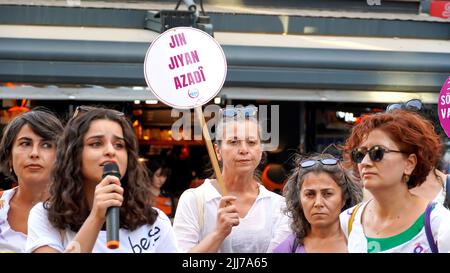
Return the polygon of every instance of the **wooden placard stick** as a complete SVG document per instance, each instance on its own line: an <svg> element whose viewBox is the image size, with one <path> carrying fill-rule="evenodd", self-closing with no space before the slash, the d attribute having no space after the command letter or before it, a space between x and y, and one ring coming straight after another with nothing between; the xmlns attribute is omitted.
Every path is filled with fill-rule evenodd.
<svg viewBox="0 0 450 273"><path fill-rule="evenodd" d="M203 137L204 137L208 152L210 159L212 163L213 169L215 173L217 182L218 182L222 195L223 196L227 195L227 193L223 180L220 168L218 162L216 154L212 144L211 139L206 123L204 115L203 116L202 106L197 106L199 107L195 107L195 111L198 118L199 119L202 130Z"/></svg>

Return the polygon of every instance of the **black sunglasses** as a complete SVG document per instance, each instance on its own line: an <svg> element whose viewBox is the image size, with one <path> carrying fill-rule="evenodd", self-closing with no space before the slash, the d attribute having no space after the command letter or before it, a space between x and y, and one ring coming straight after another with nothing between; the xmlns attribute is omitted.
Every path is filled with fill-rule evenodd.
<svg viewBox="0 0 450 273"><path fill-rule="evenodd" d="M78 106L74 112L72 118L76 118L80 113L85 113L94 109L98 109L96 107L86 106ZM126 115L122 112L116 110L110 109L108 109L118 116L123 116Z"/></svg>
<svg viewBox="0 0 450 273"><path fill-rule="evenodd" d="M226 108L220 109L219 114L220 117L235 117L235 116L247 118L252 117L256 117L257 115L258 108L254 106L246 106L248 107L244 107Z"/></svg>
<svg viewBox="0 0 450 273"><path fill-rule="evenodd" d="M324 159L317 159L319 160L311 159L307 159L300 162L300 166L303 168L306 168L311 167L315 165L320 162L323 165L336 165L339 161L338 159L334 158L326 158Z"/></svg>
<svg viewBox="0 0 450 273"><path fill-rule="evenodd" d="M412 99L404 103L397 103L388 105L386 109L386 112L389 112L398 109L404 109L414 111L421 111L423 108L423 104L421 100L417 99Z"/></svg>
<svg viewBox="0 0 450 273"><path fill-rule="evenodd" d="M381 161L383 158L385 153L393 152L402 153L407 153L402 151L392 150L385 148L379 145L375 145L369 149L365 148L356 148L351 151L351 157L352 161L358 164L362 162L362 161L368 152L369 156L372 161L377 162Z"/></svg>

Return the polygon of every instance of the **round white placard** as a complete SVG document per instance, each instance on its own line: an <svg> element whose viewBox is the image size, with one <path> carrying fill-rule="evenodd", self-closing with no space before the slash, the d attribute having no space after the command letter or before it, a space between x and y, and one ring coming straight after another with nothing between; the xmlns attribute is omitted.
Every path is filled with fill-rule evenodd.
<svg viewBox="0 0 450 273"><path fill-rule="evenodd" d="M227 67L225 54L217 41L207 33L195 28L187 27L178 27L167 30L156 38L151 44L146 54L144 65L144 73L146 82L153 94L162 102L175 108L184 109L191 109L205 104L215 97L220 91L224 83L226 77Z"/></svg>

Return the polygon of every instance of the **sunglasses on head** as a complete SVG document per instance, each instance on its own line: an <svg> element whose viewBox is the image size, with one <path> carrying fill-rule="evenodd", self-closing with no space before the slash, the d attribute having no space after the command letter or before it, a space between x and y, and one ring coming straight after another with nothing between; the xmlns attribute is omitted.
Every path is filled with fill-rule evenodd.
<svg viewBox="0 0 450 273"><path fill-rule="evenodd" d="M248 107L244 107L226 108L220 109L220 113L219 113L221 117L235 117L235 116L247 118L252 117L256 117L258 109L257 107L253 106L246 106Z"/></svg>
<svg viewBox="0 0 450 273"><path fill-rule="evenodd" d="M388 105L386 109L386 112L389 112L398 109L404 109L414 111L421 111L423 108L423 103L418 99L412 99L404 103L397 103Z"/></svg>
<svg viewBox="0 0 450 273"><path fill-rule="evenodd" d="M393 152L402 153L406 153L402 151L392 150L385 148L379 145L375 145L369 149L362 147L364 148L356 148L351 151L351 157L352 161L358 164L362 162L362 161L368 152L369 154L370 159L374 162L378 162L382 160L384 156L385 153Z"/></svg>
<svg viewBox="0 0 450 273"><path fill-rule="evenodd" d="M311 167L317 164L317 163L321 163L323 165L336 165L339 161L338 159L334 158L326 158L324 159L307 159L300 162L300 166L303 168L306 168Z"/></svg>
<svg viewBox="0 0 450 273"><path fill-rule="evenodd" d="M81 114L79 113L85 113L90 111L94 109L98 109L96 107L86 106L77 106L72 117L73 118L75 118ZM116 110L108 109L118 116L123 116L126 115L122 112Z"/></svg>

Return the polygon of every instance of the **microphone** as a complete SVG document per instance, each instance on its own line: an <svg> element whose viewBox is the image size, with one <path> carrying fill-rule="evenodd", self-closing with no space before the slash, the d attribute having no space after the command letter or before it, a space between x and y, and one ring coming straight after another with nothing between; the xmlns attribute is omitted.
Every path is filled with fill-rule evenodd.
<svg viewBox="0 0 450 273"><path fill-rule="evenodd" d="M107 247L111 249L115 249L119 247L119 225L120 227L119 218L119 207L109 207L107 210L106 220L107 240ZM120 179L120 174L118 166L116 163L108 163L104 165L102 178L104 178L108 175L112 175Z"/></svg>

